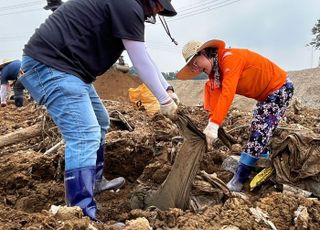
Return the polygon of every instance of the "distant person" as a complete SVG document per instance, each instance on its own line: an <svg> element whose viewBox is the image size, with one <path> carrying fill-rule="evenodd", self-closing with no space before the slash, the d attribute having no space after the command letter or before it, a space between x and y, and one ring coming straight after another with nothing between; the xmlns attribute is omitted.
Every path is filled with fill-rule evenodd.
<svg viewBox="0 0 320 230"><path fill-rule="evenodd" d="M145 83L159 101L161 112L171 118L176 116L177 106L172 98L176 97L171 86L159 75L159 71L146 50L144 40L145 20L158 14L166 16L175 16L176 12L169 0L105 0L69 0L61 5L36 31L25 46L22 67L26 74L21 78L23 84L39 104L45 105L54 122L59 128L66 144L65 153L65 183L66 201L69 206L80 206L86 216L96 220L96 203L94 197L94 188L97 184L97 179L102 173L100 166L103 165L103 154L105 147L105 136L109 126L109 114L97 94L92 83L97 77L113 66L125 48L134 66L138 71L140 79Z"/></svg>
<svg viewBox="0 0 320 230"><path fill-rule="evenodd" d="M247 49L231 48L225 48L225 41L217 40L211 40L207 42L191 41L184 46L182 53L187 63L177 74L177 78L183 80L191 79L203 72L207 73L209 78L205 86L204 108L210 112L208 126L203 130L207 140L208 148L212 148L213 141L218 137L218 129L224 121L236 93L257 100L256 108L253 112L253 116L250 129L251 131L250 137L240 156L240 161L236 173L226 186L232 191L241 191L259 157L267 155L266 147L288 106L289 102L293 95L294 88L293 84L288 77L286 72L268 59L254 52Z"/></svg>
<svg viewBox="0 0 320 230"><path fill-rule="evenodd" d="M9 80L14 81L14 85L19 84L22 87L18 87L14 86L14 97L15 105L20 108L23 104L23 91L24 87L21 84L18 78L23 74L23 73L21 69L21 61L19 60L8 59L4 59L2 63L3 64L0 64L1 92L0 91L1 98L1 107L3 107L7 106L7 101L8 93L10 89Z"/></svg>

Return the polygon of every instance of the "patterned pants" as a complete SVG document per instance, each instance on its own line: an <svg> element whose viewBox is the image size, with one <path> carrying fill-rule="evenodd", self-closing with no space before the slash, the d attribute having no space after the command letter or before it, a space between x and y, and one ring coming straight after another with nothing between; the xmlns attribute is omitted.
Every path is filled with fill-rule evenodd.
<svg viewBox="0 0 320 230"><path fill-rule="evenodd" d="M254 111L253 112L253 118L251 122L250 133L250 137L243 151L244 152L258 158L265 150L266 152L266 147L269 143L274 131L278 125L280 120L284 114L289 104L289 102L293 95L294 87L292 82L288 78L286 82L279 90L274 92L265 99L265 101L258 102Z"/></svg>

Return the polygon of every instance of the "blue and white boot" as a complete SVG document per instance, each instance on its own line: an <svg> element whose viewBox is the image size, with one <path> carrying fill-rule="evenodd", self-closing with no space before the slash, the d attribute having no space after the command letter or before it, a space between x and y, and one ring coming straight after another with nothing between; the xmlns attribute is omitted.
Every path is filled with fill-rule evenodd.
<svg viewBox="0 0 320 230"><path fill-rule="evenodd" d="M109 190L115 190L119 189L125 184L125 180L123 177L119 177L111 180L110 181L106 179L103 175L104 169L104 149L105 145L101 145L97 152L96 171L96 179L94 189L94 193L97 194L104 191Z"/></svg>
<svg viewBox="0 0 320 230"><path fill-rule="evenodd" d="M228 187L230 191L235 192L239 192L242 190L244 183L248 180L250 175L252 171L255 167L256 162L258 159L258 158L246 153L242 152L240 156L240 161L237 169L236 172L231 180L227 183L227 187Z"/></svg>

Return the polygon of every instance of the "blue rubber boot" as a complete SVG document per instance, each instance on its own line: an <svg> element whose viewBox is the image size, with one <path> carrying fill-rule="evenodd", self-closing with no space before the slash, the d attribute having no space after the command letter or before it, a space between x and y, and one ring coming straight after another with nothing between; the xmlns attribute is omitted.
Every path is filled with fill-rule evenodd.
<svg viewBox="0 0 320 230"><path fill-rule="evenodd" d="M230 191L236 192L240 192L242 190L244 183L248 180L250 175L252 171L255 167L256 162L258 159L259 158L255 157L243 152L240 156L240 161L237 169L236 172L231 180L227 183L227 187L228 187Z"/></svg>
<svg viewBox="0 0 320 230"><path fill-rule="evenodd" d="M104 151L105 145L101 145L97 152L96 171L96 180L94 189L94 193L97 194L106 190L116 190L120 188L125 184L125 180L123 177L119 177L111 180L110 181L106 179L103 175L104 169Z"/></svg>
<svg viewBox="0 0 320 230"><path fill-rule="evenodd" d="M82 210L85 216L88 216L91 220L96 220L96 203L94 199L93 189L95 181L95 171L96 171L95 167L85 167L83 168L68 170L65 173L65 184L66 200L67 206L79 206Z"/></svg>

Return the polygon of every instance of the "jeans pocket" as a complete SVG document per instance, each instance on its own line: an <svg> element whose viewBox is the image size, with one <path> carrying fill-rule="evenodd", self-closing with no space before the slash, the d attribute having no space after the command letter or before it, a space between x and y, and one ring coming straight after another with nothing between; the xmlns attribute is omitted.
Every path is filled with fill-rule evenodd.
<svg viewBox="0 0 320 230"><path fill-rule="evenodd" d="M80 98L86 95L87 96L89 91L89 87L90 85L84 82L79 78L73 75L67 74L60 74L60 78L57 82L58 87L61 93L68 98Z"/></svg>
<svg viewBox="0 0 320 230"><path fill-rule="evenodd" d="M35 77L35 74L31 74L29 75L24 75L21 77L19 79L24 87L26 89L27 89L31 96L38 104L43 105L44 98L45 96L41 89L41 88L38 81L37 82L37 77Z"/></svg>

